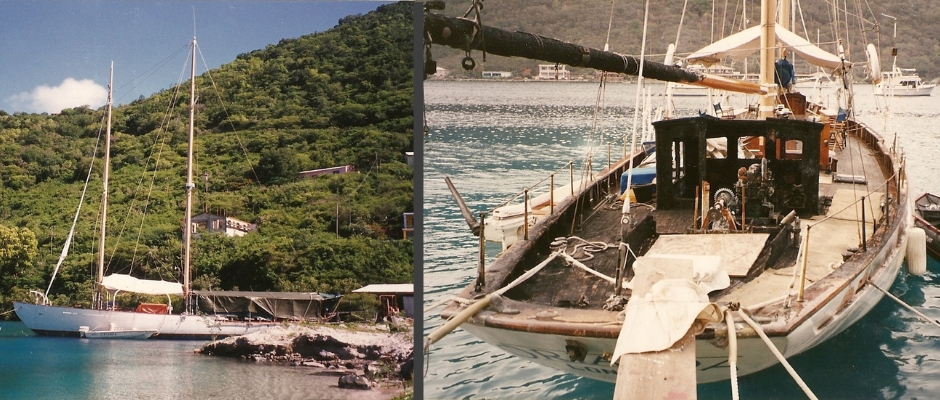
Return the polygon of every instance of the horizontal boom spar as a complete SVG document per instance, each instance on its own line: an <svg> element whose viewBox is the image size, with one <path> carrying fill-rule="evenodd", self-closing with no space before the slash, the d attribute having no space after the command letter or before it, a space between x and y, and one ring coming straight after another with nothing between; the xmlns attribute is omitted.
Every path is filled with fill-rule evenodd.
<svg viewBox="0 0 940 400"><path fill-rule="evenodd" d="M525 58L636 76L639 75L639 60L635 57L596 49L524 32L512 32L483 25L480 30L473 21L461 18L448 17L437 14L425 13L424 24L426 35L433 43L464 50L482 50L488 53L503 56ZM668 82L682 83L752 94L766 94L759 84L712 75L693 72L682 68L643 60L643 77Z"/></svg>

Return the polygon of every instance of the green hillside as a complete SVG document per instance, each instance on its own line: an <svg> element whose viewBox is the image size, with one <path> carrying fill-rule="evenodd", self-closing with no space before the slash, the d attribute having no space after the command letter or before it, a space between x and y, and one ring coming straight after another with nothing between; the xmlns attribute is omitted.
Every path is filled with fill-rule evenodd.
<svg viewBox="0 0 940 400"><path fill-rule="evenodd" d="M831 2L793 1L801 6L791 30L831 52L836 54L836 38L843 38L849 61L866 63L865 47L868 42L878 45L883 70L891 67L891 47L899 47L898 65L907 68L916 68L922 77L928 80L940 77L940 68L934 60L940 52L940 27L935 22L940 16L940 2L925 0L906 1L864 2L839 2L841 9L833 10ZM730 1L676 0L651 2L646 52L653 60L661 61L669 43L677 43L677 55L684 56L712 42L742 29L742 21L747 20L746 27L756 26L760 20L760 0ZM611 2L591 0L504 0L483 3L482 21L487 25L513 31L529 32L600 49L604 49L611 15ZM611 51L633 55L639 54L643 35L644 0L615 1L609 41ZM473 55L478 64L477 70L508 70L521 77L524 68L537 73L538 62L487 55L487 62L481 66L482 54L476 50ZM459 76L464 76L459 61L465 56L461 51L434 46L432 50L440 66ZM446 0L447 7L443 14L450 16L463 16L471 4L466 0ZM897 40L892 37L894 21L881 13L897 17ZM676 39L685 2L687 6L678 41ZM859 67L855 73L860 77L864 75L864 67ZM579 74L594 74L584 69L575 71Z"/></svg>
<svg viewBox="0 0 940 400"><path fill-rule="evenodd" d="M413 279L413 241L402 239L403 213L413 211L413 170L405 162L405 151L413 151L413 21L410 3L385 5L366 15L345 17L329 31L291 39L237 57L233 62L197 77L195 211L226 215L257 224L259 230L239 239L205 234L193 244L194 289L346 292L368 283L410 283ZM0 114L0 312L8 310L11 299L28 299L27 290L46 288L74 215L106 110L80 107L54 114ZM189 89L188 82L114 109L107 250L108 270L152 279L179 280ZM101 190L101 149L70 252L59 273L50 295L59 304L90 301L97 246L97 221ZM299 180L299 171L353 164L358 172Z"/></svg>

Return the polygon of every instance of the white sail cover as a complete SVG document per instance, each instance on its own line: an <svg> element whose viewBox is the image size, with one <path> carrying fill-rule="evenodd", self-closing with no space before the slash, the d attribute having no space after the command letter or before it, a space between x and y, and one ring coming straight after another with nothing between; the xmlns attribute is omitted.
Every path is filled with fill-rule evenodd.
<svg viewBox="0 0 940 400"><path fill-rule="evenodd" d="M686 58L688 64L700 64L710 66L719 63L722 58L728 57L734 60L741 60L760 50L760 37L761 33L760 26L754 26L713 43L695 52ZM841 58L820 48L781 26L777 24L775 30L778 42L782 44L792 53L797 55L813 65L832 70L838 68L842 65Z"/></svg>
<svg viewBox="0 0 940 400"><path fill-rule="evenodd" d="M182 285L180 283L163 281L138 279L129 275L117 274L113 274L102 278L102 286L110 292L123 291L145 294L158 295L183 295Z"/></svg>

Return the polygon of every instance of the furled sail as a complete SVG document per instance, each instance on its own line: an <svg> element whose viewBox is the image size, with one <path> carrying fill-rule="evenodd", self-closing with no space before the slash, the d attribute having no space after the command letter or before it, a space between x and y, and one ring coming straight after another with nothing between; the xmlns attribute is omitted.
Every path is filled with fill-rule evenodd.
<svg viewBox="0 0 940 400"><path fill-rule="evenodd" d="M154 280L144 280L133 277L129 275L117 274L113 274L102 278L102 286L110 292L123 291L145 294L158 295L174 295L183 296L182 286L180 283Z"/></svg>
<svg viewBox="0 0 940 400"><path fill-rule="evenodd" d="M695 52L686 58L688 64L701 64L707 66L718 64L722 58L728 57L734 60L741 60L760 50L760 26L754 26L715 42ZM841 58L822 49L811 43L794 33L776 24L775 30L777 41L785 46L787 50L805 60L813 65L833 70L842 66Z"/></svg>

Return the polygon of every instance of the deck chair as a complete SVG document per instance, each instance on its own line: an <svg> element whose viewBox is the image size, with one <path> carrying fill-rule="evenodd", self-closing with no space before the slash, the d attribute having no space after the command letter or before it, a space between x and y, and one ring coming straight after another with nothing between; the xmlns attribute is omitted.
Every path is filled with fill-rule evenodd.
<svg viewBox="0 0 940 400"><path fill-rule="evenodd" d="M846 131L845 133L847 114L847 110L840 107L835 120L830 123L830 131L829 144L830 150L834 150L835 148L842 149L844 146Z"/></svg>
<svg viewBox="0 0 940 400"><path fill-rule="evenodd" d="M735 117L734 111L735 110L731 109L727 111L723 110L720 103L717 103L713 105L715 112L716 116L717 116L723 119L734 119Z"/></svg>

